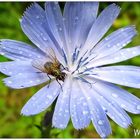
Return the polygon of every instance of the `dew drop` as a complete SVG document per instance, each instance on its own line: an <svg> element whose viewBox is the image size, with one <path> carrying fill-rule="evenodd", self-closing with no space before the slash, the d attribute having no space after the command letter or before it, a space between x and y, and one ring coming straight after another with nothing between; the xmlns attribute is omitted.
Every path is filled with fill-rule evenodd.
<svg viewBox="0 0 140 140"><path fill-rule="evenodd" d="M19 50L19 54L22 54L24 52L20 51Z"/></svg>
<svg viewBox="0 0 140 140"><path fill-rule="evenodd" d="M63 115L61 114L63 113L59 113L59 116Z"/></svg>
<svg viewBox="0 0 140 140"><path fill-rule="evenodd" d="M3 53L2 51L1 55L5 55L4 51Z"/></svg>
<svg viewBox="0 0 140 140"><path fill-rule="evenodd" d="M11 82L13 81L8 81L9 84L13 83Z"/></svg>
<svg viewBox="0 0 140 140"><path fill-rule="evenodd" d="M7 69L5 68L1 69L4 71Z"/></svg>
<svg viewBox="0 0 140 140"><path fill-rule="evenodd" d="M38 80L37 78L37 82L40 82L39 78Z"/></svg>
<svg viewBox="0 0 140 140"><path fill-rule="evenodd" d="M67 19L63 17L63 19L61 20L65 21Z"/></svg>
<svg viewBox="0 0 140 140"><path fill-rule="evenodd" d="M88 111L83 111L83 113L82 111L83 115L87 115L88 113Z"/></svg>
<svg viewBox="0 0 140 140"><path fill-rule="evenodd" d="M118 97L118 95L113 93L112 92L112 96L116 98Z"/></svg>
<svg viewBox="0 0 140 140"><path fill-rule="evenodd" d="M84 101L83 106L87 106L87 103L85 102Z"/></svg>
<svg viewBox="0 0 140 140"><path fill-rule="evenodd" d="M102 138L105 138L106 136L103 132L101 135Z"/></svg>
<svg viewBox="0 0 140 140"><path fill-rule="evenodd" d="M106 46L109 48L112 46L109 44Z"/></svg>
<svg viewBox="0 0 140 140"><path fill-rule="evenodd" d="M108 41L108 38L105 38L106 41Z"/></svg>
<svg viewBox="0 0 140 140"><path fill-rule="evenodd" d="M13 72L9 72L10 76L12 73Z"/></svg>
<svg viewBox="0 0 140 140"><path fill-rule="evenodd" d="M75 18L76 21L79 19L77 15Z"/></svg>
<svg viewBox="0 0 140 140"><path fill-rule="evenodd" d="M132 51L132 54L136 54L136 52L134 51Z"/></svg>
<svg viewBox="0 0 140 140"><path fill-rule="evenodd" d="M123 104L121 104L121 107L123 108L127 107Z"/></svg>
<svg viewBox="0 0 140 140"><path fill-rule="evenodd" d="M117 43L117 46L120 46L120 43Z"/></svg>
<svg viewBox="0 0 140 140"><path fill-rule="evenodd" d="M36 18L39 19L39 15L37 15Z"/></svg>
<svg viewBox="0 0 140 140"><path fill-rule="evenodd" d="M42 40L47 41L47 38L45 37L42 38L44 39Z"/></svg>
<svg viewBox="0 0 140 140"><path fill-rule="evenodd" d="M140 105L137 105L137 109L140 110Z"/></svg>
<svg viewBox="0 0 140 140"><path fill-rule="evenodd" d="M127 125L126 122L122 122L124 123L122 124L126 126Z"/></svg>

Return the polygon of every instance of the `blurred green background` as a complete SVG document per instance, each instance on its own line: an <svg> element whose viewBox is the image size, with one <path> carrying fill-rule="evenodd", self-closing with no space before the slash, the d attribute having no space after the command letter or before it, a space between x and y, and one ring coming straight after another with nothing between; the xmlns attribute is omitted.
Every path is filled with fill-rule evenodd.
<svg viewBox="0 0 140 140"><path fill-rule="evenodd" d="M22 107L26 102L35 92L41 88L41 86L26 89L18 90L13 90L7 87L3 84L1 80L6 76L0 74L0 138L40 138L44 137L59 138L99 138L99 136L96 132L92 124L87 128L83 130L78 131L74 129L71 122L69 124L67 128L63 130L55 129L51 129L49 125L47 128L43 127L40 128L40 124L45 114L45 112L39 114L35 116L27 117L20 115L20 111ZM7 39L5 38L19 40L25 42L31 43L22 31L20 26L19 19L21 18L24 11L31 3L29 2L0 2L0 39ZM136 25L136 29L138 30L138 33L140 33L140 3L136 2L116 2L121 8L121 12L119 16L109 31L108 34L113 31L121 27L129 25ZM110 120L112 128L112 135L109 136L109 138L139 138L140 136L134 136L134 129L140 129L140 115L134 115L130 114L131 118L132 116L133 123L128 129L124 129L120 127L111 120ZM122 62L121 64L131 65L135 65L140 66L140 57L136 57L126 62ZM135 46L140 44L140 35L138 34L134 39L127 47ZM135 89L123 87L138 97L140 97L140 89ZM111 4L106 2L100 2L100 11L108 5ZM8 60L0 55L0 62ZM64 3L60 3L63 10ZM42 5L45 3L39 3Z"/></svg>

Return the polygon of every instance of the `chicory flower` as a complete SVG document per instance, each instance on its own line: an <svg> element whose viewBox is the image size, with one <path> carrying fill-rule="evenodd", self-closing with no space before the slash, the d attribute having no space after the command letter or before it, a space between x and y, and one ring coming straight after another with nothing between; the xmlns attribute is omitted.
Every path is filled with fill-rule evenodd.
<svg viewBox="0 0 140 140"><path fill-rule="evenodd" d="M114 84L137 88L140 88L140 67L124 65L108 66L107 65L123 61L134 57L140 55L140 46L129 48L122 48L131 42L131 41L136 34L135 26L130 26L124 27L112 33L103 39L102 38L111 26L121 10L118 5L112 4L106 8L97 16L99 3L95 2L67 2L65 5L63 15L58 3L52 2L45 3L45 10L36 3L33 3L25 12L20 22L23 31L32 42L35 45L29 45L23 42L5 39L1 40L0 45L0 54L14 61L4 62L0 62L0 71L9 77L4 79L3 78L4 83L11 88L20 89L35 86L41 84L50 80L49 84L42 88L34 95L30 99L21 110L21 114L28 116L37 114L47 109L52 103L58 97L53 116L52 122L52 126L62 129L66 128L71 117L74 128L79 129L87 127L91 121L99 135L102 137L106 137L111 134L111 129L107 115L120 126L126 128L132 123L131 118L127 115L126 111L136 114L140 114L140 99L139 99L130 93Z"/></svg>

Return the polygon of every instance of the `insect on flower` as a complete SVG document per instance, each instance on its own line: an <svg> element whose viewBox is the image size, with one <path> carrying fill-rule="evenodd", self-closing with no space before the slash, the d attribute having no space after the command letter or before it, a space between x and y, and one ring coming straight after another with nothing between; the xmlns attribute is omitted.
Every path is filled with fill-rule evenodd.
<svg viewBox="0 0 140 140"><path fill-rule="evenodd" d="M6 39L0 41L0 54L14 61L0 63L0 71L9 77L3 79L4 83L11 88L20 89L35 86L47 82L51 77L50 83L38 91L24 106L21 111L21 114L28 116L37 114L47 109L54 101L57 97L57 100L52 119L52 125L57 128L63 129L67 127L70 118L75 129L82 129L88 126L92 122L98 134L103 138L109 136L111 133L111 129L108 117L110 118L120 126L126 129L132 122L126 111L136 114L140 114L140 99L123 89L115 85L116 84L129 87L140 88L140 67L125 65L116 65L111 66L110 64L121 62L134 57L140 55L140 46L129 48L123 48L130 42L137 33L134 25L121 28L104 38L103 37L119 14L121 8L115 4L112 4L107 7L97 16L99 4L98 2L66 2L63 13L62 13L58 3L52 2L47 2L44 9L36 3L33 3L25 12L20 22L23 31L35 46L18 41Z"/></svg>
<svg viewBox="0 0 140 140"><path fill-rule="evenodd" d="M32 65L36 68L45 73L47 73L49 78L50 78L51 81L51 78L49 76L50 75L54 77L55 77L59 84L59 82L58 80L60 80L64 82L64 81L66 74L63 72L61 72L65 69L64 67L57 59L53 50L52 49L48 50L50 52L48 56L50 59L50 61L44 62L46 63L41 66L41 63L40 62L36 60L37 61L33 61Z"/></svg>

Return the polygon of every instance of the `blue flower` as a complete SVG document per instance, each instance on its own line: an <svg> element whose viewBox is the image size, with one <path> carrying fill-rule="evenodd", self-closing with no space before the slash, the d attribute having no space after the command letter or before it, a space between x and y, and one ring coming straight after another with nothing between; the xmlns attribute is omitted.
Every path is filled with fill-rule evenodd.
<svg viewBox="0 0 140 140"><path fill-rule="evenodd" d="M126 128L132 123L131 118L127 115L126 111L136 114L140 114L140 99L128 92L113 84L137 88L140 88L140 67L123 65L111 66L105 66L107 65L123 61L139 55L140 53L140 45L132 48L122 48L131 42L132 38L137 34L134 26L129 26L119 29L103 39L102 38L108 30L120 12L120 8L113 3L103 10L99 16L97 16L98 8L99 4L96 2L79 2L81 3L67 2L65 5L63 16L58 3L51 2L49 3L45 3L45 10L40 7L37 3L33 3L25 12L20 22L23 31L33 43L37 47L31 46L23 42L5 39L0 41L0 54L14 61L0 63L0 71L9 77L4 79L3 78L4 83L11 88L19 89L39 85L51 79L51 82L41 89L26 103L21 112L21 114L28 116L37 114L47 109L52 103L58 97L53 116L52 122L52 126L63 129L66 128L71 117L74 128L79 129L87 127L91 121L99 135L102 137L106 137L111 134L111 128L107 116L108 116L119 125L124 128Z"/></svg>

